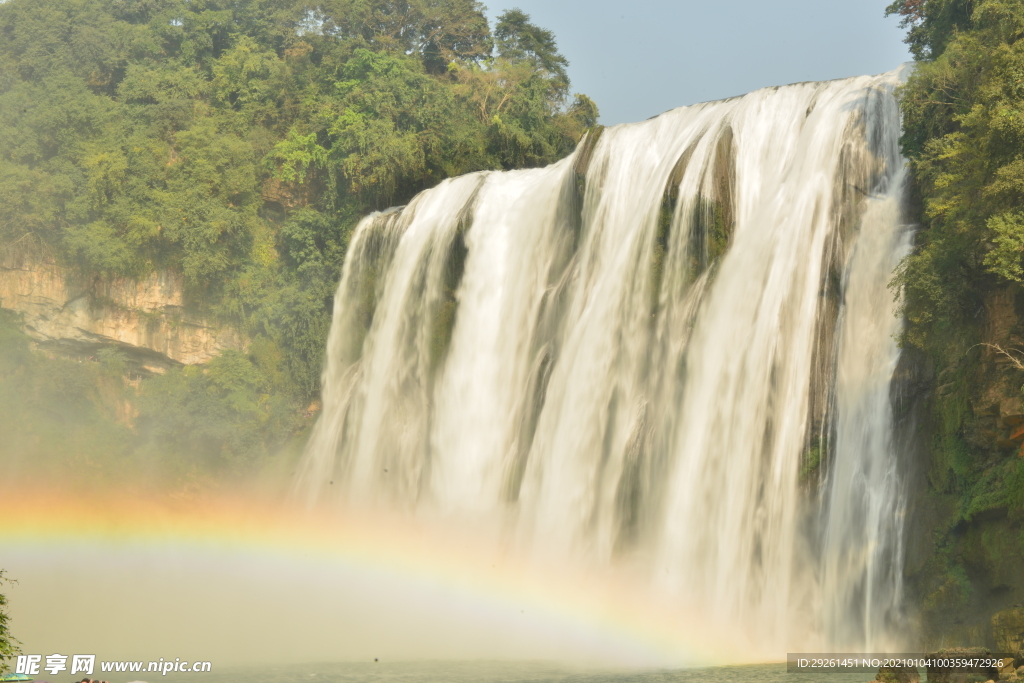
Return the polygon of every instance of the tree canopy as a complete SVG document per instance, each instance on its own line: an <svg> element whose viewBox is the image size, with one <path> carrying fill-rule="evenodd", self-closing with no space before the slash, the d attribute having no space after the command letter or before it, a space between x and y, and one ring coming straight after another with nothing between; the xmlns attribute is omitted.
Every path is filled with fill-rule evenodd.
<svg viewBox="0 0 1024 683"><path fill-rule="evenodd" d="M499 16L493 34L478 0L8 0L0 3L0 261L43 258L86 276L140 278L160 268L183 274L187 307L246 333L246 352L226 352L204 367L177 368L132 387L124 385L125 359L112 349L84 363L34 352L16 317L0 310L0 446L6 457L31 458L57 475L75 466L135 473L162 471L188 486L205 472L245 471L309 427L315 408L335 288L352 229L362 214L396 205L448 177L472 171L542 166L570 153L586 129L597 124L597 106L583 94L568 100L569 82L553 36L516 9ZM78 454L66 463L51 460L66 453Z"/></svg>
<svg viewBox="0 0 1024 683"><path fill-rule="evenodd" d="M938 348L948 345L944 332L967 329L982 303L983 293L999 282L1024 282L1024 151L1024 6L1012 0L981 0L969 3L946 0L915 2L900 0L900 11L914 20L909 36L930 59L919 63L903 91L904 132L903 147L910 160L922 200L924 222L915 252L904 262L897 282L904 288L909 323L908 342L924 347L934 340Z"/></svg>
<svg viewBox="0 0 1024 683"><path fill-rule="evenodd" d="M940 55L957 32L970 28L972 12L977 0L895 0L886 10L887 15L897 14L902 17L900 26L909 30L905 40L916 60L934 59Z"/></svg>
<svg viewBox="0 0 1024 683"><path fill-rule="evenodd" d="M316 393L333 291L351 228L362 213L405 202L446 177L483 169L508 169L547 164L570 152L586 128L596 124L597 106L582 94L569 103L565 58L558 53L554 37L516 9L500 15L494 35L477 0L9 0L0 5L0 257L33 251L90 275L139 277L162 267L184 274L188 303L269 342L282 354L289 393L308 398Z"/></svg>

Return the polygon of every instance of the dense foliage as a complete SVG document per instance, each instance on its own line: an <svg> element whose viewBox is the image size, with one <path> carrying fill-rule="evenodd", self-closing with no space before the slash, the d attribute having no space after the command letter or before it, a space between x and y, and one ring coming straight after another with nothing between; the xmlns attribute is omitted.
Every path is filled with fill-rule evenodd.
<svg viewBox="0 0 1024 683"><path fill-rule="evenodd" d="M5 609L7 604L7 598L2 594L0 594L0 673L4 672L8 664L19 652L18 641L10 635L8 625L8 616ZM6 578L4 570L0 570L0 584L10 580Z"/></svg>
<svg viewBox="0 0 1024 683"><path fill-rule="evenodd" d="M140 277L164 268L183 274L188 308L241 330L249 341L246 353L227 353L202 368L182 368L126 386L124 360L115 352L72 358L32 351L11 317L0 320L0 437L7 459L61 457L85 466L96 459L137 469L171 452L179 475L251 464L309 425L330 321L332 299L351 231L362 214L400 203L449 176L482 169L506 169L546 164L567 154L597 118L596 105L582 94L570 99L566 63L552 36L517 9L499 16L493 33L477 0L7 0L0 4L0 261L51 260L88 277Z"/></svg>
<svg viewBox="0 0 1024 683"><path fill-rule="evenodd" d="M903 145L915 174L923 218L914 253L903 262L894 283L903 289L908 325L905 342L929 352L938 362L940 371L963 366L965 357L976 357L986 296L997 288L1024 281L1024 118L1024 4L1009 0L937 0L933 1L900 0L889 9L902 13L911 26L908 40L920 53L936 57L919 63L903 91L904 132Z"/></svg>
<svg viewBox="0 0 1024 683"><path fill-rule="evenodd" d="M936 505L951 512L936 530L936 560L941 575L924 606L928 608L962 609L972 597L967 568L980 557L987 559L972 578L999 576L998 563L1023 554L1024 538L1018 523L1024 516L1024 463L1000 418L1001 408L988 407L1004 391L1012 398L1024 382L1019 349L994 349L992 343L1021 337L1021 311L1012 304L1024 279L1024 7L1018 0L898 0L889 7L909 29L907 40L919 61L902 94L904 121L903 147L913 169L921 216L915 250L901 265L893 284L902 293L907 322L904 344L921 350L934 366L937 378L933 404L934 440L928 483ZM995 316L1005 321L1018 320L997 338ZM988 519L987 526L971 525L974 519Z"/></svg>
<svg viewBox="0 0 1024 683"><path fill-rule="evenodd" d="M360 214L399 203L448 176L476 170L542 165L567 154L597 115L595 104L580 94L570 103L565 59L558 53L553 36L516 9L501 15L493 35L477 0L247 0L9 0L0 5L0 249L7 258L38 253L89 274L136 277L162 267L182 272L188 287L188 304L238 326L283 364L276 389L306 399L316 394L333 290L350 231Z"/></svg>
<svg viewBox="0 0 1024 683"><path fill-rule="evenodd" d="M972 4L968 30L947 29L927 33L930 3L914 4L920 14L910 36L927 54L942 50L934 60L919 63L902 96L905 121L904 148L911 160L924 202L925 229L921 234L921 246L905 264L899 281L907 290L911 342L921 347L954 331L969 328L982 303L982 293L998 282L1024 282L1024 215L1019 208L1024 197L1024 41L1024 6L1017 2L992 0ZM964 3L936 2L936 6L956 5L962 12ZM904 12L910 0L901 0Z"/></svg>

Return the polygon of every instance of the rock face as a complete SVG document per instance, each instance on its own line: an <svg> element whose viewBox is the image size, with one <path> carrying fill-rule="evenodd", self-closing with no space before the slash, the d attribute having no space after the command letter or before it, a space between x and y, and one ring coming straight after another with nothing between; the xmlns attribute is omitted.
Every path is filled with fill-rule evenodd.
<svg viewBox="0 0 1024 683"><path fill-rule="evenodd" d="M993 636L998 652L1015 653L1024 651L1024 607L1001 611L992 616L992 626Z"/></svg>
<svg viewBox="0 0 1024 683"><path fill-rule="evenodd" d="M927 671L927 683L973 683L979 681L994 681L1000 679L1000 671L993 667L980 667L969 669L958 669L935 666L928 666ZM931 659L940 660L972 659L976 658L989 659L991 654L986 648L951 648L927 655Z"/></svg>
<svg viewBox="0 0 1024 683"><path fill-rule="evenodd" d="M127 354L141 370L159 373L176 364L203 364L224 349L243 349L246 341L235 330L214 324L186 312L183 300L183 283L179 276L165 271L155 273L140 281L118 278L81 280L52 263L25 260L0 264L0 307L23 314L25 332L43 348L53 348L72 353L90 354L105 346L115 346Z"/></svg>

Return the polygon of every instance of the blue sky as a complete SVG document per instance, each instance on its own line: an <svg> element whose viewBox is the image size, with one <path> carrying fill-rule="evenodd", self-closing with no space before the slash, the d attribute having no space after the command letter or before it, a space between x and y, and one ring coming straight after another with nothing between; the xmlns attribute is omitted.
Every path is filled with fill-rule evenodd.
<svg viewBox="0 0 1024 683"><path fill-rule="evenodd" d="M675 107L742 94L761 87L886 72L911 59L896 17L884 17L887 0L590 0L484 0L492 19L506 9L517 6L531 16L533 22L554 32L561 52L568 58L573 91L589 94L601 108L601 122L608 125L645 119Z"/></svg>

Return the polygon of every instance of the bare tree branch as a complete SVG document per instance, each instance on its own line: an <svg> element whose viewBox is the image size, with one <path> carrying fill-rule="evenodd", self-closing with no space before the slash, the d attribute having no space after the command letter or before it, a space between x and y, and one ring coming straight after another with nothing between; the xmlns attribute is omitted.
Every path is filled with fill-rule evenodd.
<svg viewBox="0 0 1024 683"><path fill-rule="evenodd" d="M998 344L981 343L971 347L972 349L976 346L984 346L995 350L1009 359L1017 369L1024 370L1024 361L1013 355L1008 351L1004 349ZM1024 351L1017 349L1010 349L1023 357L1024 357Z"/></svg>

